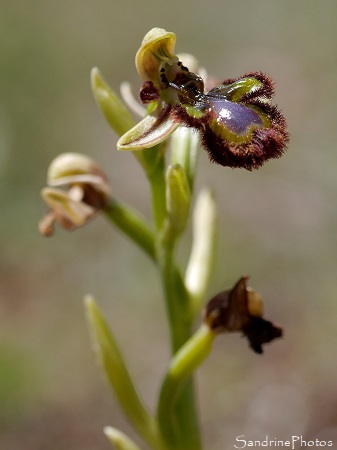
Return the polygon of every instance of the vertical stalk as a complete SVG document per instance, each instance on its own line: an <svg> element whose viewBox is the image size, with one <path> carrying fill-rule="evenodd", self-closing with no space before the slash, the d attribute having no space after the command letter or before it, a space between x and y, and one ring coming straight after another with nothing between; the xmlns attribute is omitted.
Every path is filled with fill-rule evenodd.
<svg viewBox="0 0 337 450"><path fill-rule="evenodd" d="M164 242L159 246L158 253L158 260L165 298L170 330L172 355L175 355L180 348L190 337L192 333L192 319L190 315L189 302L186 290L183 284L181 276L174 264L174 247ZM175 450L201 450L200 435L196 407L194 385L192 377L186 384L176 402L171 423L159 424L166 430L164 438L173 440Z"/></svg>
<svg viewBox="0 0 337 450"><path fill-rule="evenodd" d="M151 188L153 214L156 230L156 248L157 260L163 287L170 331L171 345L171 351L173 356L190 337L192 333L192 319L189 306L189 296L180 273L176 266L174 259L175 247L175 240L171 238L166 226L166 187L164 158L163 157L152 174L148 176ZM194 388L192 379L187 382L176 403L171 423L165 425L166 432L164 436L173 450L201 450L200 436L196 409Z"/></svg>

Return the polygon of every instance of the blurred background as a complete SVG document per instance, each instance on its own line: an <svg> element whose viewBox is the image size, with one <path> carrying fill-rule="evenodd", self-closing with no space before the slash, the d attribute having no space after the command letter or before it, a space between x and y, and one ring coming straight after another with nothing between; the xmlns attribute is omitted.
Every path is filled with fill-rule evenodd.
<svg viewBox="0 0 337 450"><path fill-rule="evenodd" d="M336 109L337 44L336 35L337 3L332 0L284 0L280 2L231 0L187 1L66 1L36 0L31 2L2 0L0 14L0 190L2 210L0 224L0 446L1 450L110 449L101 428L112 424L133 435L95 362L89 343L82 303L84 294L92 292L102 307L122 347L141 394L153 409L159 384L169 358L168 335L160 283L151 262L102 218L70 234L58 228L53 239L39 237L37 224L45 209L38 192L44 185L48 163L61 152L73 151L88 154L105 167L115 196L130 203L150 218L148 185L132 155L116 152L116 138L95 105L90 89L89 72L95 65L116 91L123 80L131 81L137 91L139 84L133 58L145 33L155 25L177 33L177 51L193 53L210 72L221 79L239 76L248 71L261 70L273 77L277 85L276 101L288 120L291 137L288 153L255 172L226 169L210 164L205 153L201 151L197 190L206 184L215 190L219 209L219 240L217 260L209 292L210 297L231 286L243 274L251 274L250 284L265 298L266 317L284 326L285 338L266 347L263 357L250 352L246 341L235 335L219 338L209 359L197 374L199 405L205 448L215 450L233 448L236 436L244 434L249 439L277 438L285 440L293 435L337 441L337 385L336 381L337 309L336 295L337 249L337 194ZM190 243L189 239L182 243L180 254L184 262Z"/></svg>

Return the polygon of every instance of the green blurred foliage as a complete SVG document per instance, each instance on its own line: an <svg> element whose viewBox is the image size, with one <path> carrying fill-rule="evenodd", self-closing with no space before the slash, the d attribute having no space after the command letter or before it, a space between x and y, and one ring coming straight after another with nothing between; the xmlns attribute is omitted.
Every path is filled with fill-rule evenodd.
<svg viewBox="0 0 337 450"><path fill-rule="evenodd" d="M219 450L232 446L236 436L242 434L258 439L268 434L284 440L292 434L333 438L337 428L336 345L337 312L336 299L337 245L336 164L337 41L335 37L337 5L333 0L266 1L216 0L200 3L188 0L119 2L104 0L75 2L39 0L30 2L2 0L0 19L0 194L2 209L0 224L0 449L13 450L110 448L100 430L109 423L130 431L93 362L82 309L82 296L89 291L99 299L120 341L144 398L154 407L156 390L168 360L167 333L159 281L150 262L102 219L71 234L58 229L52 240L39 237L36 224L45 209L39 196L50 160L62 151L80 151L93 157L107 169L114 194L149 215L148 188L140 169L130 154L116 152L116 140L97 108L90 92L89 71L95 65L115 90L124 79L139 87L133 58L145 33L156 25L177 33L177 51L193 53L217 78L235 77L253 69L267 72L277 83L277 101L288 120L292 139L286 156L253 173L223 168L210 164L202 152L197 187L207 183L216 191L220 215L218 256L209 295L231 286L243 273L251 274L251 285L264 296L267 316L285 326L285 339L267 348L263 358L252 354L239 336L221 337L198 377L202 424L208 449ZM185 239L180 250L182 262L186 261L190 239Z"/></svg>

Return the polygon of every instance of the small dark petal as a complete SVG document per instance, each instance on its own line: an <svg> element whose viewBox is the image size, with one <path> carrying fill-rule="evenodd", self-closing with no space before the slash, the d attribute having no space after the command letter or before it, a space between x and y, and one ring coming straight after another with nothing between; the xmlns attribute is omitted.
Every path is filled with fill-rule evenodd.
<svg viewBox="0 0 337 450"><path fill-rule="evenodd" d="M141 103L145 104L159 99L160 95L158 90L151 81L147 81L143 83L143 84L140 91L139 96Z"/></svg>
<svg viewBox="0 0 337 450"><path fill-rule="evenodd" d="M277 338L282 337L283 333L282 328L275 325L271 322L262 318L256 317L251 317L251 319L243 329L243 333L248 339L251 347L256 353L261 354L263 353L262 346L263 344L268 343Z"/></svg>

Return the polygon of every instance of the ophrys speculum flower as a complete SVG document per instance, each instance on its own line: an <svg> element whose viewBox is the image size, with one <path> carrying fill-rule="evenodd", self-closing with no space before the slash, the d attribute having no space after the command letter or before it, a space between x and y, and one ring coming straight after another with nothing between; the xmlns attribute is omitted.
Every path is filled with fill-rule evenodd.
<svg viewBox="0 0 337 450"><path fill-rule="evenodd" d="M119 150L138 150L158 144L168 138L179 125L193 128L200 134L202 144L212 161L224 166L245 168L251 170L259 167L268 159L281 157L289 140L285 120L278 108L270 103L274 93L274 85L270 78L260 72L251 72L235 79L229 79L205 92L204 81L199 75L192 72L173 54L174 44L172 34L158 29L157 34L152 32L153 43L145 37L145 42L138 51L136 61L138 71L144 80L140 93L141 103L154 103L153 111L119 140L118 145Z"/></svg>

